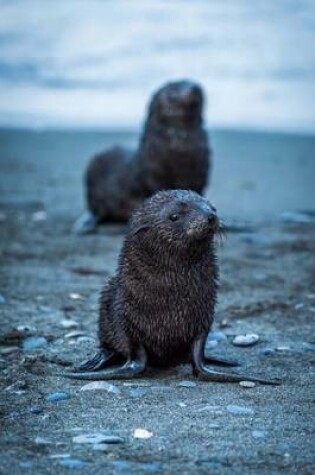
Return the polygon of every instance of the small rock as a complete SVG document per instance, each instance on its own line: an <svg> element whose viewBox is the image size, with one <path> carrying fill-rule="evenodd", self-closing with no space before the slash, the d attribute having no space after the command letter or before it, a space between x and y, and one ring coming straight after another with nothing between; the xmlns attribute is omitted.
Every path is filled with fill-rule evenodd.
<svg viewBox="0 0 315 475"><path fill-rule="evenodd" d="M194 382L190 381L181 381L181 382L177 384L177 386L182 387L189 388L193 388L197 386L198 385Z"/></svg>
<svg viewBox="0 0 315 475"><path fill-rule="evenodd" d="M72 468L82 468L88 466L86 465L90 465L90 462L84 461L77 459L66 458L61 460L60 460L59 464L63 466L63 467Z"/></svg>
<svg viewBox="0 0 315 475"><path fill-rule="evenodd" d="M55 392L57 393L52 393L46 396L45 399L50 402L57 402L67 400L71 399L70 398L70 394L65 392Z"/></svg>
<svg viewBox="0 0 315 475"><path fill-rule="evenodd" d="M79 300L83 299L83 296L81 294L77 293L73 293L75 292L71 293L70 292L69 297L74 300Z"/></svg>
<svg viewBox="0 0 315 475"><path fill-rule="evenodd" d="M246 347L255 345L259 340L259 336L256 334L247 334L245 335L239 335L234 338L232 343L233 343L234 346Z"/></svg>
<svg viewBox="0 0 315 475"><path fill-rule="evenodd" d="M32 220L35 222L42 222L47 220L47 213L45 211L41 210L41 211L34 212L32 215Z"/></svg>
<svg viewBox="0 0 315 475"><path fill-rule="evenodd" d="M79 324L76 321L68 319L64 319L60 321L60 326L67 329L74 328L78 327Z"/></svg>
<svg viewBox="0 0 315 475"><path fill-rule="evenodd" d="M78 343L83 342L94 342L95 340L95 338L91 336L79 336L77 339L77 341Z"/></svg>
<svg viewBox="0 0 315 475"><path fill-rule="evenodd" d="M49 440L45 438L39 436L35 438L35 441L34 439L35 444L40 445L48 445L54 443Z"/></svg>
<svg viewBox="0 0 315 475"><path fill-rule="evenodd" d="M20 325L16 327L16 329L17 331L23 333L36 333L37 329L35 327L27 325Z"/></svg>
<svg viewBox="0 0 315 475"><path fill-rule="evenodd" d="M212 331L214 332L210 332L207 338L207 342L210 341L215 341L219 342L223 341L227 339L227 337L223 332L217 331Z"/></svg>
<svg viewBox="0 0 315 475"><path fill-rule="evenodd" d="M118 436L114 435L109 435L101 433L94 433L90 434L85 434L73 437L73 439L72 439L74 443L83 444L115 444L124 443L124 439Z"/></svg>
<svg viewBox="0 0 315 475"><path fill-rule="evenodd" d="M240 406L236 405L229 405L227 406L227 410L230 414L237 415L250 415L254 414L254 410L250 408Z"/></svg>
<svg viewBox="0 0 315 475"><path fill-rule="evenodd" d="M72 332L68 332L64 337L68 339L81 337L82 336L87 336L85 332L81 331L70 331Z"/></svg>
<svg viewBox="0 0 315 475"><path fill-rule="evenodd" d="M266 436L266 432L261 430L253 430L252 433L253 437L257 439L264 439Z"/></svg>
<svg viewBox="0 0 315 475"><path fill-rule="evenodd" d="M239 385L245 388L252 388L256 386L255 382L249 381L244 380L239 383Z"/></svg>
<svg viewBox="0 0 315 475"><path fill-rule="evenodd" d="M22 344L22 348L27 351L32 351L47 345L48 343L45 337L29 337L24 340Z"/></svg>
<svg viewBox="0 0 315 475"><path fill-rule="evenodd" d="M36 405L38 406L33 406L30 408L30 412L36 414L41 414L43 412L44 408L42 406Z"/></svg>
<svg viewBox="0 0 315 475"><path fill-rule="evenodd" d="M218 345L218 341L214 340L209 340L211 341L207 341L206 344L206 349L209 350L217 346Z"/></svg>
<svg viewBox="0 0 315 475"><path fill-rule="evenodd" d="M278 346L280 347L276 347L276 351L282 352L283 351L289 351L292 349L288 346Z"/></svg>
<svg viewBox="0 0 315 475"><path fill-rule="evenodd" d="M178 406L183 408L188 406L186 405L188 404L186 404L182 402L178 402L177 404Z"/></svg>
<svg viewBox="0 0 315 475"><path fill-rule="evenodd" d="M0 295L0 304L5 304L6 302L6 301L5 297L1 294Z"/></svg>
<svg viewBox="0 0 315 475"><path fill-rule="evenodd" d="M152 437L153 435L153 433L145 429L139 428L135 430L133 436L135 437L133 438L144 439L148 439Z"/></svg>
<svg viewBox="0 0 315 475"><path fill-rule="evenodd" d="M133 398L140 398L148 393L148 390L147 390L143 388L132 388L130 391L130 396Z"/></svg>
<svg viewBox="0 0 315 475"><path fill-rule="evenodd" d="M301 309L305 306L304 303L299 303L294 306L295 310L300 310Z"/></svg>
<svg viewBox="0 0 315 475"><path fill-rule="evenodd" d="M269 356L275 354L275 349L271 348L264 348L259 351L259 354L261 354L265 356Z"/></svg>
<svg viewBox="0 0 315 475"><path fill-rule="evenodd" d="M81 391L98 390L104 390L110 393L116 394L120 394L121 390L117 387L112 384L108 383L104 381L94 381L92 382L87 384L81 387Z"/></svg>
<svg viewBox="0 0 315 475"><path fill-rule="evenodd" d="M20 348L17 346L4 346L6 347L1 347L0 352L0 354L5 356L10 354L16 352L20 351Z"/></svg>

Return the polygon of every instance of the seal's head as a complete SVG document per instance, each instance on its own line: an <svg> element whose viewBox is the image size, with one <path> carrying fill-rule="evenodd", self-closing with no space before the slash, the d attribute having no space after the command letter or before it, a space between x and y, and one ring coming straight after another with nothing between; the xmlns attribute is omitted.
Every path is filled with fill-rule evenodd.
<svg viewBox="0 0 315 475"><path fill-rule="evenodd" d="M141 234L144 240L154 247L156 243L162 244L176 248L187 248L206 243L212 240L216 234L220 233L220 226L215 207L208 201L198 194L192 191L182 190L170 190L168 191L162 191L145 200L135 212L131 220L130 226L130 231L131 235Z"/></svg>
<svg viewBox="0 0 315 475"><path fill-rule="evenodd" d="M149 116L150 118L166 125L172 126L188 124L202 124L203 93L201 88L197 83L187 80L168 83L159 89L154 95L149 107Z"/></svg>

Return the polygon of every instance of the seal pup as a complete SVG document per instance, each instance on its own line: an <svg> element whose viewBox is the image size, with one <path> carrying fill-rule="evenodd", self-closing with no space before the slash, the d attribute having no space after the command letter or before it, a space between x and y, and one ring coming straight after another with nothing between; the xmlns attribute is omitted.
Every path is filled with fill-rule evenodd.
<svg viewBox="0 0 315 475"><path fill-rule="evenodd" d="M134 207L145 198L163 189L189 189L202 194L207 184L210 166L211 153L207 134L203 127L203 119L202 115L204 101L202 87L192 81L185 80L168 83L159 89L153 96L149 105L147 117L137 151L133 152L117 147L108 150L94 157L88 165L85 175L85 187L88 212L83 215L76 223L74 229L77 233L82 234L92 232L98 224L109 222L128 222Z"/></svg>
<svg viewBox="0 0 315 475"><path fill-rule="evenodd" d="M132 217L129 231L126 237L120 254L117 272L102 292L100 305L99 328L100 351L95 357L79 366L78 371L64 375L72 378L98 380L133 378L143 373L148 366L157 367L169 367L184 363L192 363L193 373L204 380L222 382L239 382L245 379L265 384L279 384L279 382L243 375L214 371L208 367L204 352L207 336L212 327L218 288L218 268L215 247L215 238L220 232L220 225L216 210L208 201L195 192L183 190L160 191L146 200L137 208ZM235 363L210 357L209 362L230 365Z"/></svg>

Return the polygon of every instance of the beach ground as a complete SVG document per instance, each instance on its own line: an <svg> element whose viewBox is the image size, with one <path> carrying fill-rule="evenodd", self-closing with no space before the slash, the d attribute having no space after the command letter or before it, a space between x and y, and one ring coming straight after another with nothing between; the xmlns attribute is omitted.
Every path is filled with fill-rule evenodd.
<svg viewBox="0 0 315 475"><path fill-rule="evenodd" d="M214 169L208 194L228 222L236 224L218 250L221 275L221 285L215 325L215 341L209 344L209 353L238 359L242 366L229 370L270 378L281 377L283 385L246 388L236 384L207 383L196 380L187 366L162 372L151 372L143 378L131 382L115 381L104 389L81 390L88 382L67 380L59 375L95 352L99 293L106 280L114 273L124 233L124 227L109 226L92 235L79 237L72 234L72 225L83 209L82 173L89 157L95 152L114 143L134 145L137 140L136 134L122 133L34 132L1 130L0 134L1 154L1 196L0 200L1 258L1 325L0 352L1 474L65 474L71 472L98 474L243 474L314 474L314 428L312 367L314 363L315 269L315 193L314 189L315 141L312 137L224 132L214 133ZM258 343L250 347L237 347L232 344L234 336L252 332L260 336ZM148 438L135 438L135 429L146 429ZM86 443L91 433L107 443Z"/></svg>

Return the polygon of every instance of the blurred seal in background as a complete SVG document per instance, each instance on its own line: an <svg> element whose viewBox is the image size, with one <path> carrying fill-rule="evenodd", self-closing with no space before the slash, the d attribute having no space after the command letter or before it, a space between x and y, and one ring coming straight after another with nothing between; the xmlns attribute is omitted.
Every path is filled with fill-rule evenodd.
<svg viewBox="0 0 315 475"><path fill-rule="evenodd" d="M134 152L118 147L112 148L95 156L88 165L85 175L85 184L86 198L88 211L77 220L74 228L77 233L81 234L93 232L99 224L114 222L127 222L135 206L145 198L160 190L173 189L187 189L202 194L208 182L211 163L211 152L207 134L203 127L203 116L204 96L201 86L189 80L183 80L168 83L159 89L153 96L149 105L148 114L140 141L138 149Z"/></svg>

